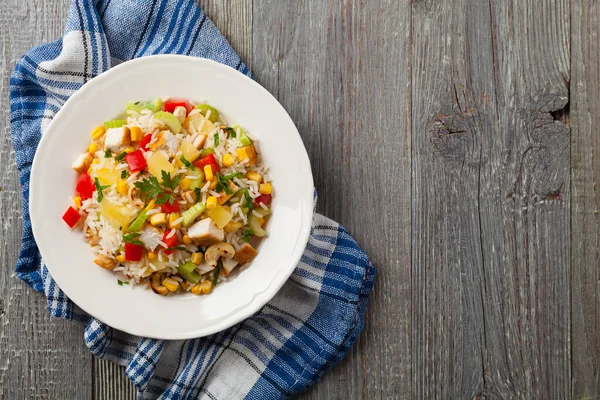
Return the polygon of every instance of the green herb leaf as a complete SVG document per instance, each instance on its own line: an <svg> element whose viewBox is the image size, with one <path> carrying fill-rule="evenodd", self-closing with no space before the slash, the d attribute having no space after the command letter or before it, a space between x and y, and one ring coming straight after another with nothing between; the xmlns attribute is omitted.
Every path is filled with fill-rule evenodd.
<svg viewBox="0 0 600 400"><path fill-rule="evenodd" d="M254 233L250 228L249 230L248 228L244 230L242 236L242 240L247 243L250 242L251 239L254 234Z"/></svg>
<svg viewBox="0 0 600 400"><path fill-rule="evenodd" d="M228 133L231 138L236 138L236 133L234 129L230 127L227 127L222 129L227 133Z"/></svg>
<svg viewBox="0 0 600 400"><path fill-rule="evenodd" d="M147 179L133 183L135 187L140 189L145 196L151 199L155 199L156 204L160 205L169 202L169 204L173 204L175 200L175 196L174 191L179 183L180 179L179 175L172 179L169 173L168 173L162 169L161 174L163 182L159 183L157 177L151 176Z"/></svg>
<svg viewBox="0 0 600 400"><path fill-rule="evenodd" d="M121 153L116 157L115 158L116 161L119 162L123 160L127 154L126 152L123 152Z"/></svg>
<svg viewBox="0 0 600 400"><path fill-rule="evenodd" d="M123 285L123 282L121 280L117 280L118 285L121 286Z"/></svg>
<svg viewBox="0 0 600 400"><path fill-rule="evenodd" d="M218 133L215 133L214 136L214 145L217 146L218 146L220 142L219 141L219 137Z"/></svg>
<svg viewBox="0 0 600 400"><path fill-rule="evenodd" d="M127 170L122 170L121 173L121 179L125 179L128 177L128 173Z"/></svg>
<svg viewBox="0 0 600 400"><path fill-rule="evenodd" d="M217 263L213 277L213 282L212 280L213 287L217 287L216 286L218 282L218 277L220 272L221 266L221 260L219 259Z"/></svg>
<svg viewBox="0 0 600 400"><path fill-rule="evenodd" d="M174 246L176 247L171 247L164 249L169 251L180 250L185 250L183 251L188 250L185 247L181 246Z"/></svg>
<svg viewBox="0 0 600 400"><path fill-rule="evenodd" d="M123 242L137 245L142 246L143 246L143 243L138 239L140 235L139 233L130 233L123 235Z"/></svg>
<svg viewBox="0 0 600 400"><path fill-rule="evenodd" d="M243 189L242 194L244 196L243 201L244 201L243 208L246 208L251 210L253 207L253 200L249 193L247 189Z"/></svg>
<svg viewBox="0 0 600 400"><path fill-rule="evenodd" d="M108 158L112 157L112 153L110 149L107 149L106 151L105 149L104 158Z"/></svg>
<svg viewBox="0 0 600 400"><path fill-rule="evenodd" d="M101 185L97 177L94 180L94 184L98 194L97 197L97 201L100 203L102 201L103 197L103 190L110 187L110 185Z"/></svg>
<svg viewBox="0 0 600 400"><path fill-rule="evenodd" d="M196 200L199 201L200 201L201 197L201 188L195 188L194 191L196 196Z"/></svg>
<svg viewBox="0 0 600 400"><path fill-rule="evenodd" d="M195 168L195 166L182 155L180 158L180 161L188 168L192 170L196 169Z"/></svg>

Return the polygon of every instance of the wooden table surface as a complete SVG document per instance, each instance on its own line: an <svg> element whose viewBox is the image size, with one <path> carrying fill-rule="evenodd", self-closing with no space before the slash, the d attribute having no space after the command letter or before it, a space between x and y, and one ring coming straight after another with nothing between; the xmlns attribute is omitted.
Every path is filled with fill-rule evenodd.
<svg viewBox="0 0 600 400"><path fill-rule="evenodd" d="M590 0L400 0L396 1L336 0L287 1L263 0L201 0L201 5L246 61L257 80L278 98L297 125L310 156L319 197L318 211L344 224L371 256L378 270L363 333L349 355L301 397L309 399L349 398L478 399L600 399L600 276L599 272L600 134L600 3ZM60 38L69 4L59 0L3 0L0 4L0 106L3 111L0 126L0 399L134 399L134 391L121 368L92 357L82 341L83 327L73 322L48 318L44 299L13 276L21 232L20 190L9 130L8 79L18 58L30 47Z"/></svg>

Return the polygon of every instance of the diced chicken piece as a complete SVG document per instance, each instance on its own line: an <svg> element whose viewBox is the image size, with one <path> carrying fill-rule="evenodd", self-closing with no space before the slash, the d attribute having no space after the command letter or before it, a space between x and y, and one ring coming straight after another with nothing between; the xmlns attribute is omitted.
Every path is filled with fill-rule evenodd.
<svg viewBox="0 0 600 400"><path fill-rule="evenodd" d="M195 241L198 245L205 246L209 246L215 244L224 240L224 230L218 228L212 219L207 218L193 224L188 230L188 236Z"/></svg>
<svg viewBox="0 0 600 400"><path fill-rule="evenodd" d="M154 251L159 244L162 240L163 235L161 231L157 228L153 226L149 225L145 225L140 232L139 240L143 243L146 248L151 251Z"/></svg>
<svg viewBox="0 0 600 400"><path fill-rule="evenodd" d="M229 181L227 181L229 186L231 190L231 194L226 194L226 192L224 191L220 192L220 195L218 199L218 203L222 205L223 204L231 198L239 189L230 179Z"/></svg>
<svg viewBox="0 0 600 400"><path fill-rule="evenodd" d="M239 160L242 161L246 159L248 159L247 165L249 166L256 165L258 156L257 155L255 147L252 144L247 146L239 148L236 151Z"/></svg>
<svg viewBox="0 0 600 400"><path fill-rule="evenodd" d="M215 267L208 264L209 263L203 262L197 266L196 269L200 274L204 274L213 270Z"/></svg>
<svg viewBox="0 0 600 400"><path fill-rule="evenodd" d="M236 261L233 257L232 259L222 258L222 273L226 276L228 276L234 268L238 265L238 261Z"/></svg>
<svg viewBox="0 0 600 400"><path fill-rule="evenodd" d="M73 169L79 173L82 173L88 170L93 160L93 156L89 153L87 151L86 153L82 153L76 160L72 166Z"/></svg>
<svg viewBox="0 0 600 400"><path fill-rule="evenodd" d="M181 136L175 135L173 133L169 132L164 136L165 142L165 146L168 154L172 157L176 154L179 149L182 140Z"/></svg>
<svg viewBox="0 0 600 400"><path fill-rule="evenodd" d="M251 261L252 260L256 257L257 253L256 249L254 249L254 247L247 243L244 243L236 252L234 256L234 259L238 261L241 265L243 265Z"/></svg>
<svg viewBox="0 0 600 400"><path fill-rule="evenodd" d="M126 126L115 128L107 129L106 133L104 145L106 149L109 149L114 151L118 151L121 146L125 145L129 145L131 141L130 132L129 128Z"/></svg>
<svg viewBox="0 0 600 400"><path fill-rule="evenodd" d="M115 268L116 264L115 260L107 256L102 254L98 254L98 255L94 260L95 263L101 267L108 270L112 270Z"/></svg>
<svg viewBox="0 0 600 400"><path fill-rule="evenodd" d="M196 139L193 144L195 148L199 150L203 149L204 145L205 144L208 137L207 133L202 135L199 135Z"/></svg>
<svg viewBox="0 0 600 400"><path fill-rule="evenodd" d="M179 106L174 109L173 114L178 120L181 124L182 123L185 121L187 114L187 110L186 108L182 106Z"/></svg>
<svg viewBox="0 0 600 400"><path fill-rule="evenodd" d="M149 150L153 152L160 148L161 147L165 144L165 140L164 135L170 132L168 131L162 131L157 134L155 138L156 140L148 145Z"/></svg>
<svg viewBox="0 0 600 400"><path fill-rule="evenodd" d="M192 134L199 133L207 135L213 132L216 128L214 124L210 120L206 118L201 113L197 113L187 117L182 125L186 129L188 133Z"/></svg>

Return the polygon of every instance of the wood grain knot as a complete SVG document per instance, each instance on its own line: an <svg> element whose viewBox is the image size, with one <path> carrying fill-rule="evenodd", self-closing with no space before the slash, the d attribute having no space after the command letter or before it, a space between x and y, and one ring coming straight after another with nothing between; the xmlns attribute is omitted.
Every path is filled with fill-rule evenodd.
<svg viewBox="0 0 600 400"><path fill-rule="evenodd" d="M435 156L454 166L460 167L472 157L474 148L474 139L472 133L471 122L473 118L471 110L466 110L465 112L454 114L438 114L429 122L428 132L430 139L431 147Z"/></svg>

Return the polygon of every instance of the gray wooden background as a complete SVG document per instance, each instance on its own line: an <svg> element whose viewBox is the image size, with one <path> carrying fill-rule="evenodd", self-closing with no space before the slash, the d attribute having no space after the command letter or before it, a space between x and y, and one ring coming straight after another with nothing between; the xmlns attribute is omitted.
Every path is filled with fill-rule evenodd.
<svg viewBox="0 0 600 400"><path fill-rule="evenodd" d="M600 189L597 185L600 167L600 3L590 0L314 0L310 1L240 0L201 0L201 5L246 61L258 81L276 96L292 116L308 149L320 198L318 210L345 225L376 262L378 273L363 333L349 355L302 397L309 399L365 399L402 398L425 399L600 399L600 282L599 277ZM17 59L31 47L60 37L69 5L61 0L1 0L0 5L0 273L0 398L134 399L134 391L120 368L92 357L82 342L82 325L48 318L44 300L12 275L20 243L20 192L9 130L8 79Z"/></svg>

